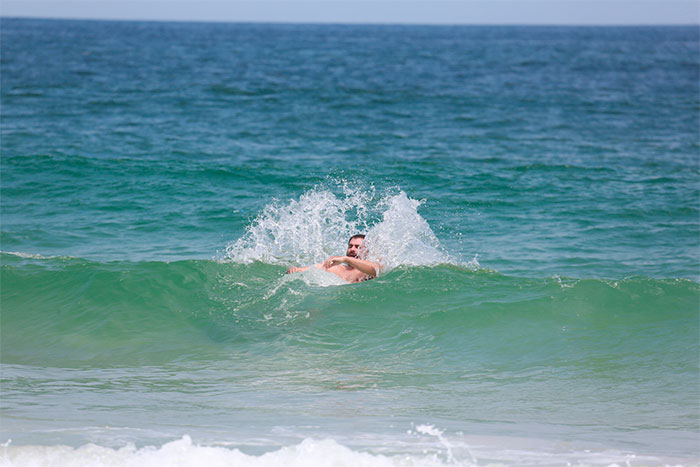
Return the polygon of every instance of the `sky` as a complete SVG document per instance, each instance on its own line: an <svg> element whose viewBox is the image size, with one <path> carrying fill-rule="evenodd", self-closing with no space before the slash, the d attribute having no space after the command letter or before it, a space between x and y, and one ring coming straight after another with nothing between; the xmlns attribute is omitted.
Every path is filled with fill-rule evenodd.
<svg viewBox="0 0 700 467"><path fill-rule="evenodd" d="M700 0L419 0L157 0L1 0L0 5L0 16L11 17L185 21L262 22L325 23L430 24L552 24L573 25L700 24Z"/></svg>

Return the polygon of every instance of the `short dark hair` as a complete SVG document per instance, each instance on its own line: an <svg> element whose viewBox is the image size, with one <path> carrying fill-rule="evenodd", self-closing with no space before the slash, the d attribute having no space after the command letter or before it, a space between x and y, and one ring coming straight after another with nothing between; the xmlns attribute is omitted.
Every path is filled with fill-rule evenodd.
<svg viewBox="0 0 700 467"><path fill-rule="evenodd" d="M364 234L357 234L350 237L349 242L356 238L360 238L364 240L365 236Z"/></svg>

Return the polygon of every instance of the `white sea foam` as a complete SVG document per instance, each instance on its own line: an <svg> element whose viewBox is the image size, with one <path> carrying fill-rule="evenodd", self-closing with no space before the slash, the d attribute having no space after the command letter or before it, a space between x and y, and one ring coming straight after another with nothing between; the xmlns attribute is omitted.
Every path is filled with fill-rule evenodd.
<svg viewBox="0 0 700 467"><path fill-rule="evenodd" d="M348 238L357 233L365 233L368 258L381 262L385 271L400 265L418 266L457 262L445 252L429 224L417 211L423 202L411 198L403 191L396 189L388 190L384 195L377 195L374 188L358 188L341 181L330 187L320 186L307 191L298 198L286 202L274 201L267 205L247 228L244 236L228 245L224 260L241 263L259 261L272 264L289 265L306 265L320 262L333 255L341 255L345 253Z"/></svg>
<svg viewBox="0 0 700 467"><path fill-rule="evenodd" d="M168 466L189 467L355 467L445 467L504 466L575 466L694 465L686 459L666 459L608 450L570 449L563 443L511 438L469 437L470 449L461 440L456 445L448 442L443 431L429 425L418 425L414 434L418 437L425 436L439 439L439 446L416 439L416 443L426 446L419 455L414 452L392 455L371 453L349 448L332 439L306 439L298 444L284 447L259 455L249 455L234 447L214 446L202 446L193 442L189 436L164 444L160 447L150 446L138 448L131 444L116 449L90 444L77 448L66 446L12 446L10 442L0 445L0 467L33 467L38 466L87 467L164 467Z"/></svg>
<svg viewBox="0 0 700 467"><path fill-rule="evenodd" d="M0 463L1 467L21 467L53 465L68 467L104 466L145 467L175 466L182 467L230 467L234 466L247 467L392 467L400 466L405 467L415 466L440 467L445 464L435 456L385 456L355 451L339 444L333 440L318 440L306 439L297 445L286 447L258 456L246 454L237 449L233 448L199 446L193 443L189 436L185 436L181 439L165 444L161 448L149 447L138 449L131 444L119 449L112 449L91 444L76 448L64 446L44 447L39 446L5 447Z"/></svg>

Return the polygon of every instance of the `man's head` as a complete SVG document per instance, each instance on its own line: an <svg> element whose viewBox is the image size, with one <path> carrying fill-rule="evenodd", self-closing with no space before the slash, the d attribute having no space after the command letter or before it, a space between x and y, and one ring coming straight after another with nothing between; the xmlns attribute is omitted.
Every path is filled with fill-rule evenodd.
<svg viewBox="0 0 700 467"><path fill-rule="evenodd" d="M347 253L346 251L346 256L351 257L355 257L355 258L359 257L360 247L364 240L365 235L361 234L358 234L353 236L349 239Z"/></svg>

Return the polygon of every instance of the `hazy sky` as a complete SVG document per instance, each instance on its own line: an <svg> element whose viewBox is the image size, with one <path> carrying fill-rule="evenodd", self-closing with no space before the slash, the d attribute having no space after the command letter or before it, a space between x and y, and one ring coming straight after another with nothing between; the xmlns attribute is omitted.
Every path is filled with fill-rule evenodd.
<svg viewBox="0 0 700 467"><path fill-rule="evenodd" d="M700 24L700 0L453 0L449 1L373 0L327 0L323 1L291 0L201 0L1 0L0 15L8 17L34 17L210 21L245 22L312 22L357 23L460 24Z"/></svg>

